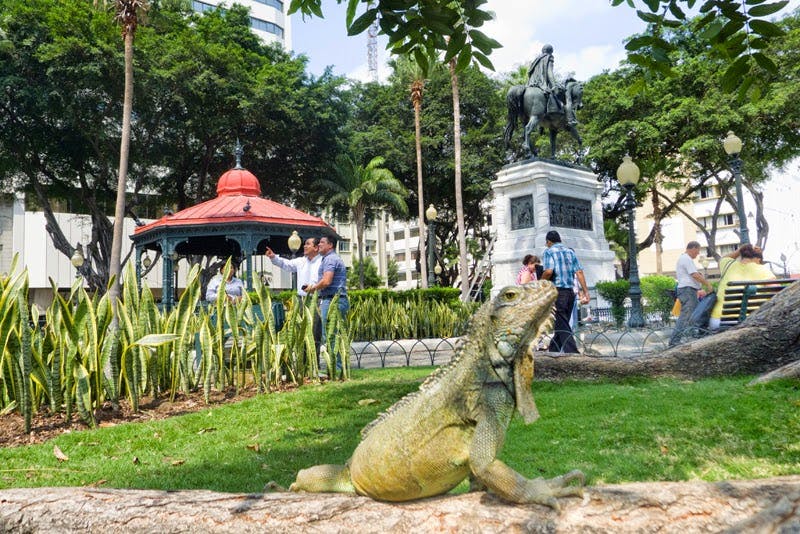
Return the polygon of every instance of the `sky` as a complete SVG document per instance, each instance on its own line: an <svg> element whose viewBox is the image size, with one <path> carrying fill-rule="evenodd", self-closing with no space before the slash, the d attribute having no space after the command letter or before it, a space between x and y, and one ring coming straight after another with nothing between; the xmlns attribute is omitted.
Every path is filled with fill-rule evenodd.
<svg viewBox="0 0 800 534"><path fill-rule="evenodd" d="M645 25L636 15L635 10L622 6L615 8L606 0L489 0L486 10L495 12L496 18L481 28L485 33L503 44L503 48L493 52L491 58L497 73L513 71L519 64L526 64L540 53L542 46L547 43L554 45L556 72L562 75L572 72L579 79L584 80L607 69L614 69L625 55L623 41L626 37L644 30ZM308 55L310 72L319 75L327 65L333 66L334 73L361 80L367 80L367 34L350 37L346 35L343 7L330 0L323 3L326 19L305 19L295 15L292 20L292 42L295 53ZM384 66L390 54L385 49L386 39L379 36L378 49L379 75L384 80L388 69Z"/></svg>
<svg viewBox="0 0 800 534"><path fill-rule="evenodd" d="M539 54L544 43L554 46L556 75L561 78L568 73L583 81L605 70L616 68L625 57L624 40L632 35L643 32L646 26L625 3L613 8L608 0L490 0L484 9L495 12L496 18L481 29L504 47L494 51L490 58L498 74L513 71L520 65L526 65ZM319 76L327 66L333 66L333 73L360 80L368 80L366 34L348 37L345 30L344 7L331 0L323 0L324 19L303 19L295 14L292 20L292 41L294 53L308 55L310 72ZM777 172L765 188L765 212L771 228L765 254L766 258L781 265L780 254L785 255L792 272L800 272L800 214L796 200L800 195L800 163L796 161L781 172ZM386 80L388 69L385 64L390 55L385 49L385 38L378 37L379 78ZM800 0L791 0L784 12L800 7ZM751 234L756 235L751 224Z"/></svg>

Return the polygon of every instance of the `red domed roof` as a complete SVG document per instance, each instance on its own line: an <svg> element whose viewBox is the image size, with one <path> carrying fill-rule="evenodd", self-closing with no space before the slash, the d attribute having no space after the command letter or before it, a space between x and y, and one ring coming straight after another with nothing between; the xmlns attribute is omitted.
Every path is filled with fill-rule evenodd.
<svg viewBox="0 0 800 534"><path fill-rule="evenodd" d="M247 170L237 166L224 173L219 179L217 187L217 193L218 197L228 195L243 195L260 196L262 191L257 177Z"/></svg>

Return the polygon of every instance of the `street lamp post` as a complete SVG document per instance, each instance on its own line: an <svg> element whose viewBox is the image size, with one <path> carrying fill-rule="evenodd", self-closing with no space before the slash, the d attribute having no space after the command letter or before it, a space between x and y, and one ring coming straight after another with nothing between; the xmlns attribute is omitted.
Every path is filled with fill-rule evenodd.
<svg viewBox="0 0 800 534"><path fill-rule="evenodd" d="M741 244L750 244L749 233L744 209L741 179L742 161L739 156L743 145L742 140L730 130L723 142L724 151L729 155L729 162L734 176L737 202L737 216L739 220L739 235Z"/></svg>
<svg viewBox="0 0 800 534"><path fill-rule="evenodd" d="M296 256L296 253L299 249L301 245L301 239L299 236L297 231L293 231L287 242L289 248L292 253L293 260ZM291 275L292 279L292 290L297 290L297 272L293 270Z"/></svg>
<svg viewBox="0 0 800 534"><path fill-rule="evenodd" d="M435 227L435 221L438 213L433 204L430 204L425 213L428 224L428 258L427 265L428 287L434 287L436 284L436 276L434 268L435 258L434 245L435 247L435 235L434 231Z"/></svg>
<svg viewBox="0 0 800 534"><path fill-rule="evenodd" d="M85 263L85 259L82 252L82 245L78 241L74 252L70 259L71 264L75 267L76 271L76 278L79 278L81 276L80 269L83 265Z"/></svg>
<svg viewBox="0 0 800 534"><path fill-rule="evenodd" d="M632 328L637 328L645 326L642 307L640 282L638 270L637 249L634 222L634 209L637 204L632 191L639 180L640 174L639 168L631 159L630 155L625 155L622 163L617 170L617 177L619 182L626 190L624 205L626 209L629 223L629 281L630 285L629 294L631 302L631 310L628 325Z"/></svg>

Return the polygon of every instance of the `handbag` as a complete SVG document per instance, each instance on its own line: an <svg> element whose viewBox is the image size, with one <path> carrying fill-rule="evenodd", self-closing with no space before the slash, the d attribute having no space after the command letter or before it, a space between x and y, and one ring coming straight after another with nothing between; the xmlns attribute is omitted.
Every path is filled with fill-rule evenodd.
<svg viewBox="0 0 800 534"><path fill-rule="evenodd" d="M671 315L675 317L679 317L681 308L681 304L679 299L676 298L672 309L671 311Z"/></svg>

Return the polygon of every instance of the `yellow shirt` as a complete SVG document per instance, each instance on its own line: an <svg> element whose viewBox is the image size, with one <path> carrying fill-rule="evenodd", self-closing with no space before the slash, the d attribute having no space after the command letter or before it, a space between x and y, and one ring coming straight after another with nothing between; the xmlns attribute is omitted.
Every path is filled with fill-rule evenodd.
<svg viewBox="0 0 800 534"><path fill-rule="evenodd" d="M713 318L720 318L722 313L723 302L728 282L735 281L742 281L776 279L776 277L769 269L766 265L755 263L743 263L728 257L723 257L720 261L720 271L724 274L717 289L717 300L710 316Z"/></svg>

